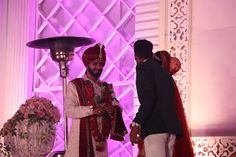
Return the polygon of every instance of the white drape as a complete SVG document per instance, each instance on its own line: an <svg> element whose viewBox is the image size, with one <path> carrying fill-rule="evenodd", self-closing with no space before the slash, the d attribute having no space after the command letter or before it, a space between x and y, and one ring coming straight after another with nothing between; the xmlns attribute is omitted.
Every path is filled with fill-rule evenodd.
<svg viewBox="0 0 236 157"><path fill-rule="evenodd" d="M0 65L0 116L0 128L2 127L3 123L13 115L21 104L24 102L27 97L28 79L28 67L30 63L28 60L29 54L28 49L25 44L29 41L30 33L29 28L29 24L30 19L29 12L30 5L29 0L1 0L0 3Z"/></svg>

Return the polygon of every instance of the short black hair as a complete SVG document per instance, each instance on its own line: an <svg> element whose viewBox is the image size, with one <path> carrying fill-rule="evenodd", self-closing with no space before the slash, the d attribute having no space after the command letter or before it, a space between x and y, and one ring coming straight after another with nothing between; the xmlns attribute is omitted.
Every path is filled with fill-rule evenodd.
<svg viewBox="0 0 236 157"><path fill-rule="evenodd" d="M141 39L143 40L139 40L135 41L134 46L134 52L136 56L143 58L151 58L153 54L152 52L153 48L153 44L149 41L145 39Z"/></svg>

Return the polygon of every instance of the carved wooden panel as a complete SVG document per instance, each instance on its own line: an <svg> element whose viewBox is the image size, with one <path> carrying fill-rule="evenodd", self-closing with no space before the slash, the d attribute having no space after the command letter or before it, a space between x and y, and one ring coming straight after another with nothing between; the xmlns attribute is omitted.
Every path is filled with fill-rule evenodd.
<svg viewBox="0 0 236 157"><path fill-rule="evenodd" d="M190 54L189 49L189 31L190 33L189 26L190 20L189 18L191 13L190 11L190 7L189 0L169 0L168 5L168 35L168 39L167 46L168 44L168 49L173 56L175 56L180 59L181 63L181 70L177 73L174 76L180 91L180 92L184 106L187 108L188 98L188 90L189 82L188 78L189 66L189 58Z"/></svg>
<svg viewBox="0 0 236 157"><path fill-rule="evenodd" d="M221 136L223 137L218 136L216 137L193 137L192 139L194 148L195 156L198 157L229 157L236 152L236 136Z"/></svg>

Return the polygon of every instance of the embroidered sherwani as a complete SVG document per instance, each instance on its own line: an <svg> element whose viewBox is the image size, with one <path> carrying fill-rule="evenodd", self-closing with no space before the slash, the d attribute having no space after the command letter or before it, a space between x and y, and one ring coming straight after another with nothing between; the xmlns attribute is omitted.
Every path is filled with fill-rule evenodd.
<svg viewBox="0 0 236 157"><path fill-rule="evenodd" d="M88 119L92 117L94 117L91 104L90 106L88 102L93 102L95 106L96 105L102 105L103 107L104 103L100 103L98 102L105 98L103 98L102 91L104 88L103 84L104 83L99 80L96 82L91 81L93 80L89 80L85 74L81 82L86 82L91 86L92 84L93 92L93 97L91 101L87 96L84 97L87 97L88 104L86 105L82 105L81 103L84 98L80 98L81 96L78 92L78 84L76 87L76 83L73 80L68 83L67 90L67 94L65 100L65 112L68 117L72 119L72 126L71 126L68 140L68 144L65 157L79 157L82 142L83 148L88 149L84 145L88 145L88 141L80 141L82 137L82 139L84 139L83 134L85 133L81 133L81 120ZM103 150L101 151L97 151L96 146L97 142L96 142L91 130L92 126L86 130L86 135L90 135L91 137L92 149L93 150L92 155L89 153L85 153L88 155L84 156L80 156L81 157L106 157L108 156L107 141L106 139L102 144ZM118 106L119 106L119 102L116 100L113 88L112 89L110 95L112 102L111 100L111 105ZM100 131L105 128L102 128L102 117L97 116L95 120L96 120L98 128L99 132ZM82 96L85 93L87 92L82 92ZM91 125L88 122L86 125L87 128L87 124Z"/></svg>

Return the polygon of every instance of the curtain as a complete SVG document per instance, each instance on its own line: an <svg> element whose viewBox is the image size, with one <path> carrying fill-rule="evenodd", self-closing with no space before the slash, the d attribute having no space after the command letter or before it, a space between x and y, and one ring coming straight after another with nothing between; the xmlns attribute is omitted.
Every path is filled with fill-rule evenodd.
<svg viewBox="0 0 236 157"><path fill-rule="evenodd" d="M27 97L28 82L30 82L28 79L28 68L29 64L28 60L29 54L29 48L27 48L25 44L29 39L30 29L29 31L30 19L29 9L30 5L29 0L1 0L0 3L0 89L0 128L7 119L11 118L18 108L24 102ZM31 10L33 9L31 6Z"/></svg>

